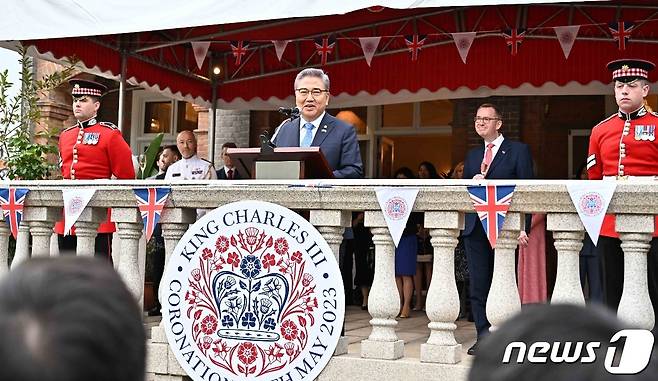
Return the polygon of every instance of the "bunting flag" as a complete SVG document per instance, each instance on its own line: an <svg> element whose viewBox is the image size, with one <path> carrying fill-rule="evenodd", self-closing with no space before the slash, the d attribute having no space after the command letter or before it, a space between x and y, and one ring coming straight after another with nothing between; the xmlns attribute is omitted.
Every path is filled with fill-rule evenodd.
<svg viewBox="0 0 658 381"><path fill-rule="evenodd" d="M576 209L587 232L595 245L597 244L602 224L610 202L616 188L616 182L610 181L571 181L567 183L567 189Z"/></svg>
<svg viewBox="0 0 658 381"><path fill-rule="evenodd" d="M382 212L395 246L397 247L401 238L414 205L419 189L420 188L403 188L398 187L394 188L387 188L377 189L376 194Z"/></svg>
<svg viewBox="0 0 658 381"><path fill-rule="evenodd" d="M315 39L315 44L316 52L321 58L321 65L323 66L327 64L328 60L328 56L332 53L335 46L335 39L329 37L325 37L320 39Z"/></svg>
<svg viewBox="0 0 658 381"><path fill-rule="evenodd" d="M64 235L69 235L71 229L95 193L95 188L73 188L71 189L63 189L62 192L64 207L64 218L65 222L64 231Z"/></svg>
<svg viewBox="0 0 658 381"><path fill-rule="evenodd" d="M411 36L405 36L405 43L412 57L412 61L417 61L419 53L426 40L426 35L421 35L415 34Z"/></svg>
<svg viewBox="0 0 658 381"><path fill-rule="evenodd" d="M272 40L273 45L274 45L277 57L279 61L279 63L282 59L283 54L290 40Z"/></svg>
<svg viewBox="0 0 658 381"><path fill-rule="evenodd" d="M161 188L151 187L149 188L139 188L133 189L137 200L137 204L143 220L146 241L149 241L154 231L155 227L159 222L162 211L163 210L168 196L172 188L159 187Z"/></svg>
<svg viewBox="0 0 658 381"><path fill-rule="evenodd" d="M211 41L196 41L191 43L194 55L198 68L201 69L207 55L210 45Z"/></svg>
<svg viewBox="0 0 658 381"><path fill-rule="evenodd" d="M522 42L525 35L525 29L518 29L514 28L514 29L504 31L502 34L505 39L507 45L510 49L512 56L516 56L518 53L519 46Z"/></svg>
<svg viewBox="0 0 658 381"><path fill-rule="evenodd" d="M29 193L29 189L23 188L4 188L0 189L0 205L2 209L3 216L10 229L12 235L16 240L18 231L23 215L24 202L27 194Z"/></svg>
<svg viewBox="0 0 658 381"><path fill-rule="evenodd" d="M359 41L363 51L364 56L368 66L371 66L371 62L374 55L381 39L381 37L360 37Z"/></svg>
<svg viewBox="0 0 658 381"><path fill-rule="evenodd" d="M492 248L495 249L498 235L503 225L506 214L510 206L515 187L514 185L495 185L490 184L483 186L467 186L469 194L489 241Z"/></svg>
<svg viewBox="0 0 658 381"><path fill-rule="evenodd" d="M233 56L235 59L235 65L237 66L241 64L242 57L245 55L249 47L249 42L247 41L231 41L230 44Z"/></svg>
<svg viewBox="0 0 658 381"><path fill-rule="evenodd" d="M476 36L477 32L462 32L460 33L452 33L453 40L458 50L460 56L464 64L466 64L467 56L469 51Z"/></svg>
<svg viewBox="0 0 658 381"><path fill-rule="evenodd" d="M629 39L634 28L634 24L631 22L618 21L620 22L613 22L609 24L609 29L613 38L613 40L618 42L618 49L623 52L626 48L626 44Z"/></svg>
<svg viewBox="0 0 658 381"><path fill-rule="evenodd" d="M568 58L572 48L574 44L579 31L580 25L574 25L570 26L563 26L553 27L564 54L566 60Z"/></svg>

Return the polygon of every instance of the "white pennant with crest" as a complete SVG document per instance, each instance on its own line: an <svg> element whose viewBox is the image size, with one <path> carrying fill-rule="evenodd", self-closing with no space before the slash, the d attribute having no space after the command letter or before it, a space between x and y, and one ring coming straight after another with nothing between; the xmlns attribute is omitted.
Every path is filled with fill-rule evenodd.
<svg viewBox="0 0 658 381"><path fill-rule="evenodd" d="M460 33L451 33L455 44L457 48L461 58L464 64L466 64L467 56L469 51L471 47L477 32L462 32Z"/></svg>
<svg viewBox="0 0 658 381"><path fill-rule="evenodd" d="M272 40L273 45L274 45L277 57L279 61L279 63L282 59L283 54L290 40Z"/></svg>
<svg viewBox="0 0 658 381"><path fill-rule="evenodd" d="M381 37L360 37L359 41L363 51L364 56L368 65L371 66L371 62L374 55L381 39Z"/></svg>
<svg viewBox="0 0 658 381"><path fill-rule="evenodd" d="M191 42L196 62L199 69L201 69L207 55L210 45L211 41L195 41Z"/></svg>
<svg viewBox="0 0 658 381"><path fill-rule="evenodd" d="M62 192L64 207L64 219L65 223L64 230L64 234L66 235L70 234L70 229L75 223L90 200L93 196L96 190L93 188L76 188L72 189L63 189Z"/></svg>
<svg viewBox="0 0 658 381"><path fill-rule="evenodd" d="M584 181L572 181L567 184L567 189L576 209L587 232L596 246L599 236L601 227L610 202L616 187L616 182L582 180Z"/></svg>
<svg viewBox="0 0 658 381"><path fill-rule="evenodd" d="M574 25L572 26L562 26L554 27L555 32L564 54L566 60L569 56L579 31L580 25Z"/></svg>
<svg viewBox="0 0 658 381"><path fill-rule="evenodd" d="M376 191L376 195L392 238L396 247L397 247L407 223L420 188L383 188Z"/></svg>

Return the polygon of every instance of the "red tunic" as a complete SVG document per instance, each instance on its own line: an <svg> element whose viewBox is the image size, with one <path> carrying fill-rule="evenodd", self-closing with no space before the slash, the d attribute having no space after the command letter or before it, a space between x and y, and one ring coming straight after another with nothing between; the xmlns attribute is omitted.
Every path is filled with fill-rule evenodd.
<svg viewBox="0 0 658 381"><path fill-rule="evenodd" d="M61 158L61 170L64 179L78 179L82 180L99 179L110 179L113 175L119 179L135 179L131 149L116 126L111 123L101 122L92 119L88 121L80 123L63 131L60 135L59 142L59 150ZM110 219L108 208L108 220L99 226L98 233L114 232L116 228ZM55 233L63 234L64 222L59 220L55 227Z"/></svg>
<svg viewBox="0 0 658 381"><path fill-rule="evenodd" d="M619 112L606 119L593 128L589 144L588 165L588 178L594 180L601 179L605 176L653 176L658 175L658 138L656 128L658 124L658 114L649 112L643 107L637 111L630 114ZM618 237L615 228L615 219L613 214L607 214L604 220L600 234L609 237ZM658 236L658 229L654 230L654 236ZM658 227L658 216L656 216L656 226Z"/></svg>

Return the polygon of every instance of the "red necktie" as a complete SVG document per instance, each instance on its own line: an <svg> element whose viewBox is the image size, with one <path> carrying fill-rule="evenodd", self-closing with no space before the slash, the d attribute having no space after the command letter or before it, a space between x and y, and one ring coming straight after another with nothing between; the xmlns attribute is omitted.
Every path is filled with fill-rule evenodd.
<svg viewBox="0 0 658 381"><path fill-rule="evenodd" d="M492 143L488 143L487 146L482 164L482 166L481 171L484 175L488 170L492 161L493 155L492 149L495 145Z"/></svg>
<svg viewBox="0 0 658 381"><path fill-rule="evenodd" d="M230 179L228 180L233 179L233 170L231 169L229 169L227 173L227 178Z"/></svg>

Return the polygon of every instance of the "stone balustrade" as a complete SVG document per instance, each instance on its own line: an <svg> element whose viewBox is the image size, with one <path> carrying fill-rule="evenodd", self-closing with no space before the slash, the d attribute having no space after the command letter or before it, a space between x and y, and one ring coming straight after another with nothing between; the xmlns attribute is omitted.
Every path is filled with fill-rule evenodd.
<svg viewBox="0 0 658 381"><path fill-rule="evenodd" d="M310 209L310 220L325 237L331 248L337 252L343 228L350 223L350 210L365 210L365 225L371 228L376 249L376 269L368 307L371 317L371 335L362 342L359 356L366 360L395 360L404 356L404 343L396 334L396 317L400 307L394 277L394 247L375 194L376 187L418 187L420 191L413 209L424 213L426 228L430 229L434 251L433 281L426 296L430 336L421 347L420 362L425 363L455 364L461 361L461 348L454 335L459 306L453 268L453 252L463 221L463 214L473 209L465 187L476 182L457 180L327 180L333 187L290 187L290 184L314 184L318 181L244 181L226 182L190 181L171 184L161 181L60 181L16 182L11 185L31 189L26 201L24 222L20 229L13 263L10 268L32 256L50 255L49 231L61 214L63 187L96 187L97 191L76 226L79 237L77 255L92 255L95 228L105 217L105 208L114 207L113 217L118 224L122 248L117 258L117 269L137 299L143 296L143 260L137 253L142 227L132 187L171 186L172 190L161 218L167 260L190 223L195 222L195 208L212 208L238 200L259 200L272 202L294 209ZM498 240L493 280L487 306L487 314L493 326L498 326L521 308L516 284L514 254L517 236L527 213L547 213L547 229L553 232L558 255L557 276L552 302L584 304L578 273L578 253L582 244L583 228L563 181L537 181L518 181L510 211ZM618 214L617 224L625 254L624 290L618 312L621 318L645 328L653 327L655 319L647 290L647 253L653 229L653 215L658 213L658 186L651 182L619 183L608 211ZM161 326L153 329L148 372L181 376L182 371L167 348ZM5 225L0 225L0 258L6 258L9 232ZM346 352L347 344L343 342L335 355ZM0 274L9 271L1 260ZM503 185L511 182L496 181Z"/></svg>

